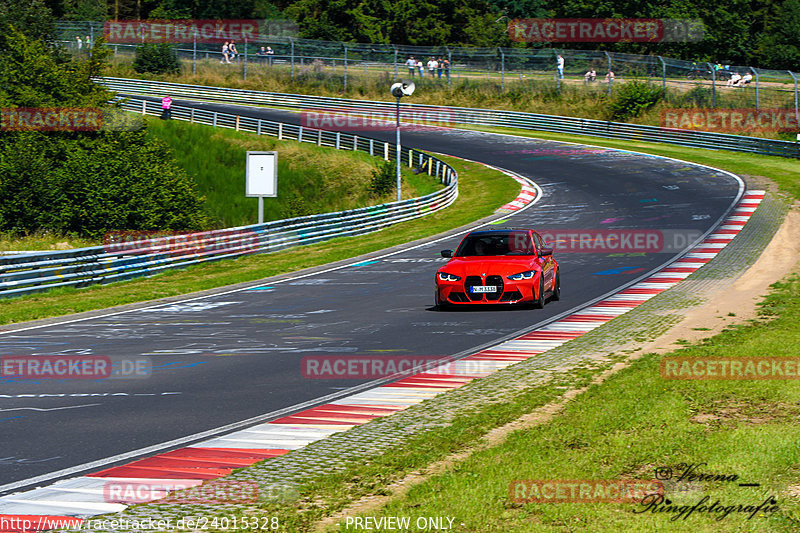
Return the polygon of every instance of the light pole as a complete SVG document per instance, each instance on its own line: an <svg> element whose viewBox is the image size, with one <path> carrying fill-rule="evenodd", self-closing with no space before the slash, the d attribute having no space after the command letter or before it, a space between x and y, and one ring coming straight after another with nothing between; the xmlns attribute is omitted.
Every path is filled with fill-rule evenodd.
<svg viewBox="0 0 800 533"><path fill-rule="evenodd" d="M415 87L414 81L403 80L392 85L390 89L392 95L396 97L396 177L397 199L398 203L401 199L401 153L400 130L400 99L404 96L409 96L413 94Z"/></svg>

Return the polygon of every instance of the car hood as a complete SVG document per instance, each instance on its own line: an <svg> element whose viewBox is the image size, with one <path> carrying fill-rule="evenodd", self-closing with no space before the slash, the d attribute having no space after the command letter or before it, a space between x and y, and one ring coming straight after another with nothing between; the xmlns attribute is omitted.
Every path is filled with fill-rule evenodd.
<svg viewBox="0 0 800 533"><path fill-rule="evenodd" d="M535 258L531 257L522 257L493 256L489 257L473 257L453 258L438 270L455 275L463 276L468 275L508 275L530 270L535 270L537 267Z"/></svg>

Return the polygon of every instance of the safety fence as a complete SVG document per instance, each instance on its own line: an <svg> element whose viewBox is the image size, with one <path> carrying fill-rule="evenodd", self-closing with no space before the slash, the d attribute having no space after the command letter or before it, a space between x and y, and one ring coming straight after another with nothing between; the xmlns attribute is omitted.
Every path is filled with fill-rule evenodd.
<svg viewBox="0 0 800 533"><path fill-rule="evenodd" d="M718 149L794 158L800 158L800 145L794 142L700 131L674 129L652 126L500 110L420 105L403 103L401 113L411 113L416 110L422 115L427 110L438 115L443 123L515 128L637 141L658 142L696 148ZM263 105L303 110L320 109L354 110L357 115L368 109L386 114L392 112L395 104L390 102L368 101L294 94L274 93L227 88L202 86L120 78L104 78L99 81L112 90L126 94L157 96L170 95L174 97L252 105Z"/></svg>
<svg viewBox="0 0 800 533"><path fill-rule="evenodd" d="M302 78L315 79L327 75L329 83L356 86L385 73L396 78L414 76L451 86L453 80L495 81L503 89L511 83L541 82L558 86L565 84L590 92L612 92L612 86L628 78L646 79L675 91L676 98L698 107L761 108L798 108L798 75L788 70L762 69L748 66L689 61L660 56L551 47L532 48L421 46L323 41L276 35L262 35L257 39L238 43L239 54L233 58L234 65L218 65L223 58L220 44L182 43L173 45L180 59L191 63L191 73L229 74L230 69L237 69L244 80L250 74L273 75L282 69L288 71L291 80ZM63 22L57 24L59 38L72 50L78 52L77 35L89 41L82 44L84 50L103 33L103 22ZM133 54L137 44L107 43L116 54ZM449 68L429 70L427 64L430 59L447 59ZM423 63L422 71L407 68L406 63L411 56ZM563 79L557 75L556 58L559 53L564 59ZM262 46L270 46L275 54L268 57L256 55ZM585 75L592 70L597 74L593 79Z"/></svg>
<svg viewBox="0 0 800 533"><path fill-rule="evenodd" d="M40 252L0 257L0 297L11 297L45 291L59 287L81 287L93 284L115 282L210 261L239 257L250 254L274 252L301 245L307 245L339 237L354 236L376 231L390 225L420 217L441 210L454 202L458 194L458 177L456 171L440 159L413 149L401 151L402 162L430 175L438 177L445 187L429 195L402 201L344 211L300 217L235 228L189 233L177 233L156 238L140 238L148 232L118 232L110 234L104 245L70 250ZM345 150L357 150L389 160L397 157L396 147L392 144L362 136L305 128L301 126L177 106L172 106L172 118L266 135ZM157 115L161 113L161 106L144 100L128 99L123 108L144 114Z"/></svg>

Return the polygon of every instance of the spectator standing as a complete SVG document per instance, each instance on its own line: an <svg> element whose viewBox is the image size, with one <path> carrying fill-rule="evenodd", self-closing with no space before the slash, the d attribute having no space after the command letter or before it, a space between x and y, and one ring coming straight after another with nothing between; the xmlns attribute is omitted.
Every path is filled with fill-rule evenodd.
<svg viewBox="0 0 800 533"><path fill-rule="evenodd" d="M168 95L162 98L162 117L161 115L162 120L171 120L171 109L172 101L171 97Z"/></svg>
<svg viewBox="0 0 800 533"><path fill-rule="evenodd" d="M437 72L438 78L441 78L443 73L443 69L444 67L442 58L440 56L437 61Z"/></svg>
<svg viewBox="0 0 800 533"><path fill-rule="evenodd" d="M229 55L230 51L229 46L229 42L227 41L223 44L222 49L222 57L220 63L225 63L230 64Z"/></svg>
<svg viewBox="0 0 800 533"><path fill-rule="evenodd" d="M417 63L417 67L419 71L420 77L424 77L424 66L421 60L418 60Z"/></svg>
<svg viewBox="0 0 800 533"><path fill-rule="evenodd" d="M610 83L614 81L614 76L615 78L614 72L609 70L606 76L605 77L605 81L608 83Z"/></svg>
<svg viewBox="0 0 800 533"><path fill-rule="evenodd" d="M427 63L428 72L430 77L433 78L435 77L435 72L437 68L438 64L435 58L431 57Z"/></svg>
<svg viewBox="0 0 800 533"><path fill-rule="evenodd" d="M450 62L448 58L444 58L442 62L443 68L443 69L448 80L450 79L450 66L451 68Z"/></svg>
<svg viewBox="0 0 800 533"><path fill-rule="evenodd" d="M591 69L585 73L585 82L587 83L594 82L596 79L596 72L593 68L589 68Z"/></svg>
<svg viewBox="0 0 800 533"><path fill-rule="evenodd" d="M273 61L274 51L270 46L267 46L266 55L267 53L268 58L268 62L269 66L272 66Z"/></svg>
<svg viewBox="0 0 800 533"><path fill-rule="evenodd" d="M409 76L413 78L414 76L417 65L414 56L409 56L408 60L406 61L406 65L408 69L409 73Z"/></svg>
<svg viewBox="0 0 800 533"><path fill-rule="evenodd" d="M238 55L238 51L236 48L235 43L232 39L229 46L230 58L236 60L237 60Z"/></svg>
<svg viewBox="0 0 800 533"><path fill-rule="evenodd" d="M563 72L564 70L565 61L562 55L558 54L557 59L557 68L559 80L564 78Z"/></svg>
<svg viewBox="0 0 800 533"><path fill-rule="evenodd" d="M87 35L85 38L85 42L87 50L91 49L92 45L92 43L90 38L91 37Z"/></svg>
<svg viewBox="0 0 800 533"><path fill-rule="evenodd" d="M83 43L80 37L81 36L76 36L76 41L77 49L79 52L82 48L82 45Z"/></svg>

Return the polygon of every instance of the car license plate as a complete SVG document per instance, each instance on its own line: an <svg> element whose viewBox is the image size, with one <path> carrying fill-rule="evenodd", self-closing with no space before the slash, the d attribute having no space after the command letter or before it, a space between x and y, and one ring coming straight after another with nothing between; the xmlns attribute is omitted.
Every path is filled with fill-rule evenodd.
<svg viewBox="0 0 800 533"><path fill-rule="evenodd" d="M496 286L472 286L471 288L471 292L474 293L493 293L497 292L498 287Z"/></svg>

